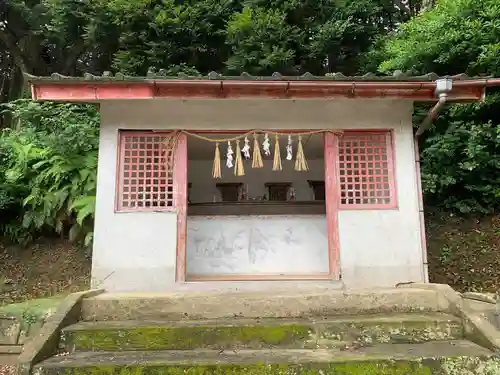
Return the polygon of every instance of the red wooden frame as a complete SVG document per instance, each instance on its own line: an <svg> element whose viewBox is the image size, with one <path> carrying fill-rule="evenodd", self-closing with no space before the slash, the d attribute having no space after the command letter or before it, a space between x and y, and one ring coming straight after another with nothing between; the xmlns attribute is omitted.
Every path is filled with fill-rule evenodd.
<svg viewBox="0 0 500 375"><path fill-rule="evenodd" d="M151 137L152 136L172 135L173 131L156 131L152 130L138 131L118 130L117 155L115 207L115 212L119 213L142 212L175 212L177 216L176 261L176 281L181 282L185 280L187 218L187 136L181 133L176 135L177 139L173 153L174 160L172 177L173 181L173 205L161 207L145 207L130 209L125 209L121 206L120 201L122 194L122 178L125 154L123 147L123 143L124 137L129 136Z"/></svg>
<svg viewBox="0 0 500 375"><path fill-rule="evenodd" d="M132 152L136 149L125 150L125 137L140 137L140 138L169 136L173 133L170 131L155 132L151 131L136 131L118 130L118 137L117 158L116 179L115 208L116 213L137 212L172 212L176 211L176 203L175 193L167 191L170 185L167 180L170 180L167 170L165 178L149 176L150 177L143 176L142 180L150 180L151 184L143 183L143 187L150 188L154 185L153 180L165 180L165 183L159 184L167 189L163 192L156 192L150 191L149 194L151 195L155 194L159 196L164 194L165 205L133 207L123 204L124 189L126 188L123 180L135 178L131 176L124 177L125 169L125 159L146 159L147 155L126 155L127 151ZM144 169L142 173L149 173L160 172L158 167L162 161L149 163L150 169ZM130 165L138 166L143 164L139 161L133 163L129 160ZM136 153L141 151L146 152L153 149L145 149L137 149ZM172 206L167 204L168 200L172 202ZM152 154L149 158L157 159ZM130 169L127 173L134 173ZM136 176L135 179L141 179L141 177ZM168 195L172 195L172 198L168 199ZM147 146L148 142L142 142ZM137 168L137 174L141 171ZM146 191L141 194L148 194ZM176 180L172 177L173 182ZM131 194L130 190L128 193Z"/></svg>
<svg viewBox="0 0 500 375"><path fill-rule="evenodd" d="M340 210L382 210L386 209L393 210L398 208L398 201L396 175L395 162L395 139L393 129L365 129L363 130L344 130L343 134L335 138L335 149L338 155L340 150L339 143L339 138L343 136L354 136L358 135L362 136L371 135L382 135L386 136L387 173L390 196L390 203L342 203L340 196L341 191L338 192L339 197L338 204ZM338 172L337 181L338 186L347 185L347 182L341 182L341 163L339 155L336 159L337 170ZM357 198L361 200L361 196ZM357 183L362 185L362 182Z"/></svg>
<svg viewBox="0 0 500 375"><path fill-rule="evenodd" d="M179 196L178 206L177 247L176 278L177 282L192 281L251 281L266 280L270 281L277 280L338 280L340 276L340 270L338 230L338 194L335 189L336 173L335 150L334 143L335 135L333 132L324 134L325 162L325 192L328 240L329 271L325 273L309 274L277 274L255 275L191 275L187 278L186 271L186 242L187 220L187 191L185 197ZM187 149L187 137L183 134L186 143L178 142L178 149L176 156L175 181L180 186L187 186L187 164L188 160ZM232 134L244 134L251 130L192 130L191 133ZM301 129L287 130L271 129L278 132L298 133L308 131Z"/></svg>
<svg viewBox="0 0 500 375"><path fill-rule="evenodd" d="M311 280L332 280L332 275L331 271L326 273L308 274L300 274L296 273L292 274L258 274L254 275L248 274L222 275L190 275L186 280L187 282L206 281L218 281L222 282L227 281L275 281L298 280L304 281Z"/></svg>
<svg viewBox="0 0 500 375"><path fill-rule="evenodd" d="M324 134L325 197L327 225L329 268L329 273L309 274L234 275L190 276L188 281L214 280L221 281L256 280L317 280L322 279L337 280L341 278L340 265L340 251L338 217L339 209L384 209L397 207L397 193L395 177L394 136L392 129L371 129L369 130L345 130L343 134L388 134L387 143L388 166L392 171L390 180L392 196L391 205L340 205L339 176L339 135L328 132ZM176 282L186 282L186 245L187 223L187 170L188 166L187 143L187 134L179 133L174 153L174 168L173 177L174 207L162 207L160 211L177 212L176 265ZM117 192L121 191L119 187L120 175L123 163L123 154L121 145L123 134L140 136L170 134L172 132L144 131L122 131L119 135L119 156L118 165ZM231 131L220 131L192 131L198 133L245 133L245 130ZM143 211L159 211L156 209L148 209ZM296 130L291 132L300 132L305 130Z"/></svg>

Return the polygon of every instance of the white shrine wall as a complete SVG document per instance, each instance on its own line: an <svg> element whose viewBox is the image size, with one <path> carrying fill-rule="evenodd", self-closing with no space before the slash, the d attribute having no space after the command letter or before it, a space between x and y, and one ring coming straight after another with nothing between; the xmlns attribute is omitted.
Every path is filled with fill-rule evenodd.
<svg viewBox="0 0 500 375"><path fill-rule="evenodd" d="M101 103L101 120L95 229L92 268L92 287L103 287L109 291L140 291L149 292L174 290L175 286L176 244L177 233L176 214L171 212L131 213L115 212L118 130L123 129L146 130L188 129L199 130L295 129L394 129L395 161L398 202L397 210L351 210L338 212L340 258L342 278L347 288L390 287L399 282L421 282L425 281L418 202L418 197L411 118L413 104L408 101L345 99L333 100L277 100L263 99L205 100L174 100L110 101Z"/></svg>

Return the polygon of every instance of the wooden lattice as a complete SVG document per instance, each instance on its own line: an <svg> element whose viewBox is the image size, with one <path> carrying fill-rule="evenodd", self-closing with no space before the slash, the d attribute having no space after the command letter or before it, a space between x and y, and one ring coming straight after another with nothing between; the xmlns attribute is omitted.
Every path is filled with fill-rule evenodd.
<svg viewBox="0 0 500 375"><path fill-rule="evenodd" d="M338 141L339 175L340 205L348 208L389 207L395 205L395 189L393 165L393 153L391 132L346 132L340 136Z"/></svg>
<svg viewBox="0 0 500 375"><path fill-rule="evenodd" d="M120 137L120 159L118 182L118 202L117 207L119 211L145 211L172 210L175 206L173 181L174 167L174 156L176 144L176 136L172 133L138 132L121 132Z"/></svg>

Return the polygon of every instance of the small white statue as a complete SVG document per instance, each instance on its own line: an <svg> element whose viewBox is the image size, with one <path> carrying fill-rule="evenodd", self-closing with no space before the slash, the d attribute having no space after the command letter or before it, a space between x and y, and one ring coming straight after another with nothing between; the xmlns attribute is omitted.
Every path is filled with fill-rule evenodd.
<svg viewBox="0 0 500 375"><path fill-rule="evenodd" d="M233 166L233 157L234 151L233 153L232 147L230 141L228 141L228 145L226 157L227 158L226 163L227 168L232 168Z"/></svg>
<svg viewBox="0 0 500 375"><path fill-rule="evenodd" d="M244 142L244 147L242 149L243 154L245 158L246 159L250 159L250 150L249 141L247 137L245 137Z"/></svg>
<svg viewBox="0 0 500 375"><path fill-rule="evenodd" d="M286 160L290 160L289 161L293 159L292 140L292 138L290 134L288 137L288 143L286 147L287 157L286 155Z"/></svg>
<svg viewBox="0 0 500 375"><path fill-rule="evenodd" d="M268 156L271 154L270 147L270 143L268 134L266 133L264 137L264 140L262 144L263 150L265 155Z"/></svg>

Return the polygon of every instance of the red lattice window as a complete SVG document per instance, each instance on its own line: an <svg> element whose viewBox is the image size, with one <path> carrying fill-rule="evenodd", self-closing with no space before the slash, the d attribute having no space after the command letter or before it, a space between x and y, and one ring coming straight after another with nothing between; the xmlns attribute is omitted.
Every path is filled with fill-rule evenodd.
<svg viewBox="0 0 500 375"><path fill-rule="evenodd" d="M392 134L390 131L378 131L376 132L346 132L338 137L340 208L395 208L396 206Z"/></svg>
<svg viewBox="0 0 500 375"><path fill-rule="evenodd" d="M142 132L120 132L118 186L117 211L168 211L174 209L173 165L175 146L175 138L172 133Z"/></svg>

